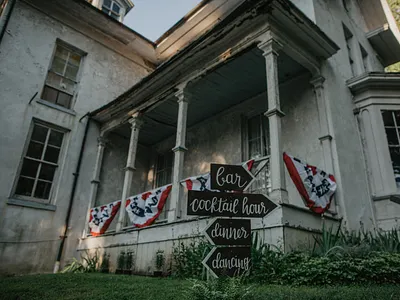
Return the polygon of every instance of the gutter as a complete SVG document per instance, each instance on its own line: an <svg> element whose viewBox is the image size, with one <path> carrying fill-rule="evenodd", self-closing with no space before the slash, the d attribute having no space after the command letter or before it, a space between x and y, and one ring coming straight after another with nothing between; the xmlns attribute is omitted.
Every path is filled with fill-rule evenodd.
<svg viewBox="0 0 400 300"><path fill-rule="evenodd" d="M73 174L74 178L72 186L72 190L70 196L67 213L65 221L64 230L63 234L61 237L61 243L60 243L56 261L54 266L53 273L57 273L59 270L64 246L67 235L73 203L77 184L79 176L80 166L81 168L82 159L85 147L87 136L88 131L91 118L90 117L90 112L89 112L83 116L79 121L80 121L86 117L88 117L85 128L84 135L82 141L78 159L75 172Z"/></svg>
<svg viewBox="0 0 400 300"><path fill-rule="evenodd" d="M4 23L0 19L0 45L2 41L2 40L9 22L13 10L16 2L16 0L9 0L5 7L5 11L4 13L5 17Z"/></svg>

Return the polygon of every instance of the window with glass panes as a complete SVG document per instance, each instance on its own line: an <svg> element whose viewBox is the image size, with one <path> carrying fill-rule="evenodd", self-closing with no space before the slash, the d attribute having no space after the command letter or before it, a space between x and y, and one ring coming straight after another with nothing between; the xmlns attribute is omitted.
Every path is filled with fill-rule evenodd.
<svg viewBox="0 0 400 300"><path fill-rule="evenodd" d="M33 129L30 138L26 153L23 159L22 165L15 191L15 195L26 197L38 200L49 201L51 189L52 188L55 174L58 167L58 162L64 135L64 132L39 123L34 123Z"/></svg>
<svg viewBox="0 0 400 300"><path fill-rule="evenodd" d="M344 32L346 42L346 46L348 51L348 56L349 62L353 76L357 74L355 74L355 69L353 55L352 42L353 44L353 35L351 31L343 24L342 23Z"/></svg>
<svg viewBox="0 0 400 300"><path fill-rule="evenodd" d="M395 177L397 186L400 187L400 110L383 110L382 115L384 123L390 154Z"/></svg>
<svg viewBox="0 0 400 300"><path fill-rule="evenodd" d="M261 157L269 155L269 138L266 134L269 130L268 118L261 114L248 119L247 124L247 131L248 153L248 159Z"/></svg>
<svg viewBox="0 0 400 300"><path fill-rule="evenodd" d="M73 98L78 78L78 74L83 54L83 53L62 43L57 43L51 66L50 66L41 98L54 104L67 108L71 108Z"/></svg>
<svg viewBox="0 0 400 300"><path fill-rule="evenodd" d="M254 169L259 164L266 163L265 167L257 175L255 180L250 187L249 191L255 193L259 193L268 194L271 186L270 181L269 164L268 157L270 154L269 126L268 118L261 114L247 119L247 159L255 159L255 164Z"/></svg>
<svg viewBox="0 0 400 300"><path fill-rule="evenodd" d="M110 0L103 0L102 9L102 10L110 16L119 21L121 17L121 7L117 2Z"/></svg>
<svg viewBox="0 0 400 300"><path fill-rule="evenodd" d="M156 170L155 175L156 173L156 187L160 187L171 183L172 181L173 158L173 152L169 152L165 154L159 154L157 157Z"/></svg>

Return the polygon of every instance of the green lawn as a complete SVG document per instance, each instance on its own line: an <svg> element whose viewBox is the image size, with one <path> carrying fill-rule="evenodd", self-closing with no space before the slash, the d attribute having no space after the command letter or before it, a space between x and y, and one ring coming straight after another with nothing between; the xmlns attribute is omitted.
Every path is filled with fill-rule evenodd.
<svg viewBox="0 0 400 300"><path fill-rule="evenodd" d="M119 275L91 274L61 274L59 275L33 275L29 276L0 278L0 299L14 299L22 300L27 299L31 300L38 299L42 300L51 299L102 299L109 300L118 299L141 300L166 300L170 299L183 300L186 289L192 284L188 281L173 279L160 279L143 277ZM400 286L332 287L319 287L315 288L303 287L299 288L283 286L255 286L258 299L292 299L296 300L307 299L358 299L362 300L373 299L400 299Z"/></svg>

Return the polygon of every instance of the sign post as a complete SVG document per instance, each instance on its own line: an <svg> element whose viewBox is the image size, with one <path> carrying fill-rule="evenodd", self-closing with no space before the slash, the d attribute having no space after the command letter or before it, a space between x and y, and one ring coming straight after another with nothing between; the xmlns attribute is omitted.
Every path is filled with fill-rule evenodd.
<svg viewBox="0 0 400 300"><path fill-rule="evenodd" d="M232 277L247 273L250 269L251 263L251 221L248 219L235 219L217 218L205 230L205 237L215 246L212 250L202 262L205 267L216 277L223 276L228 276ZM263 218L272 212L278 206L266 196L261 194L222 192L200 191L188 190L188 196L187 215L204 216L227 217ZM248 189L255 178L249 171L242 166L232 165L211 164L211 189L223 191L235 191L242 192Z"/></svg>

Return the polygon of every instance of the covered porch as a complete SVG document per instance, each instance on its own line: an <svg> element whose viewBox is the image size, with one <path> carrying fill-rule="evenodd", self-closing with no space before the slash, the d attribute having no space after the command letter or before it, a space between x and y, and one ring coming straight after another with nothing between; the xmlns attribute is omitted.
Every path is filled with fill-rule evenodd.
<svg viewBox="0 0 400 300"><path fill-rule="evenodd" d="M285 169L282 157L284 151L307 160L331 173L335 172L332 154L332 135L329 123L324 90L324 79L320 70L321 64L338 50L337 46L295 7L290 4L291 14L286 13L288 8L277 2L259 1L257 14L249 19L254 9L245 6L232 14L222 28L230 28L221 36L221 28L214 29L162 65L151 75L109 105L93 113L92 118L101 124L98 151L91 186L89 208L122 199L121 209L106 234L96 238L88 236L87 222L78 250L102 248L115 252L122 247L136 246L136 256L140 256L139 269L144 272L147 264L157 249L164 249L168 254L176 241L199 237L210 219L186 217L186 189L181 183L187 178L207 173L211 163L241 164L251 159L264 168L253 168L257 178L249 192L266 194L280 206L266 218L252 221L252 228L260 231L264 241L288 249L309 241L312 233L319 230L322 219L308 211ZM131 225L125 209L125 202L128 197L161 187L172 183L172 190L160 215L152 226L139 229ZM341 216L340 195L324 220L335 223ZM267 13L261 9L267 4L274 7Z"/></svg>

